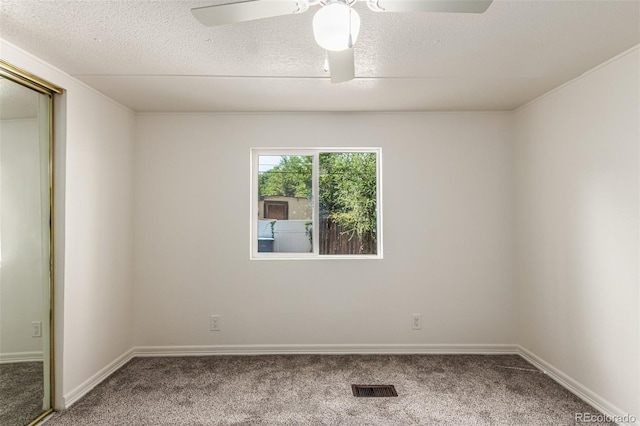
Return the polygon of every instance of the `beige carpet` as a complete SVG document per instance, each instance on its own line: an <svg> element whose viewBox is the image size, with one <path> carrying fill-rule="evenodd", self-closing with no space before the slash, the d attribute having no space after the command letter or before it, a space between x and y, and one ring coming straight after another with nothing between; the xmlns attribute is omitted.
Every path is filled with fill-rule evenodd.
<svg viewBox="0 0 640 426"><path fill-rule="evenodd" d="M45 426L88 425L430 425L575 425L574 413L597 412L518 356L446 355L290 355L284 356L230 356L163 358L136 358L123 367L68 410L55 415ZM357 398L352 395L351 384L392 384L400 396L388 398Z"/></svg>
<svg viewBox="0 0 640 426"><path fill-rule="evenodd" d="M43 402L43 362L22 362L20 363L6 363L0 364L0 425L5 426L23 426L29 423L43 412L42 406Z"/></svg>

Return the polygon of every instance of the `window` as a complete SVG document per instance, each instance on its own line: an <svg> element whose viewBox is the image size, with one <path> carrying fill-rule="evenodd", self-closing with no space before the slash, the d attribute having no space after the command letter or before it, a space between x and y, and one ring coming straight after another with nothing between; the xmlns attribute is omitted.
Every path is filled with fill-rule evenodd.
<svg viewBox="0 0 640 426"><path fill-rule="evenodd" d="M381 207L381 150L377 148L338 148L332 149L252 149L251 242L251 257L257 259L338 258L382 258Z"/></svg>

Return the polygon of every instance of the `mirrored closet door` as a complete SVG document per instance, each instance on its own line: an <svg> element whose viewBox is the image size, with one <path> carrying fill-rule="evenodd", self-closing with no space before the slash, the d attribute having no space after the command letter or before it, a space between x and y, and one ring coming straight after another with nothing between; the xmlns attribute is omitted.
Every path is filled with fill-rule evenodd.
<svg viewBox="0 0 640 426"><path fill-rule="evenodd" d="M52 371L52 238L51 234L52 180L51 165L52 129L52 93L40 85L26 73L1 62L0 71L0 424L6 426L24 426L32 423L51 411L53 378Z"/></svg>

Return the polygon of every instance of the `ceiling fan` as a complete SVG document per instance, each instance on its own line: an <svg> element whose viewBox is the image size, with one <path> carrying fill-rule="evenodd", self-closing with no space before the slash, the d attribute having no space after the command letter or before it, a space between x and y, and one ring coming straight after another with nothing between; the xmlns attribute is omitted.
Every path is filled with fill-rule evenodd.
<svg viewBox="0 0 640 426"><path fill-rule="evenodd" d="M216 26L306 12L310 6L321 5L313 19L313 29L316 42L327 51L327 59L324 70L330 72L331 82L338 83L352 80L355 76L353 47L358 37L360 26L360 17L352 7L358 0L242 0L229 3L191 9L192 14L198 21L207 26ZM442 12L465 13L484 13L494 0L363 0L373 12Z"/></svg>

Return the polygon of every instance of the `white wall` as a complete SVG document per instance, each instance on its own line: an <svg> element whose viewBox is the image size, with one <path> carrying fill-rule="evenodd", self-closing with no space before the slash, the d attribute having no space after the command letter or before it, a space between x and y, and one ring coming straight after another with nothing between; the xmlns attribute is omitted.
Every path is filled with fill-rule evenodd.
<svg viewBox="0 0 640 426"><path fill-rule="evenodd" d="M495 113L419 114L302 114L142 115L137 117L135 176L135 346L193 345L418 344L507 344L516 342L513 303L510 149L511 136L510 115ZM249 261L250 147L377 146L383 147L384 227L384 260ZM221 332L208 331L210 314L222 314ZM422 313L424 326L422 331L411 331L412 313Z"/></svg>
<svg viewBox="0 0 640 426"><path fill-rule="evenodd" d="M55 153L56 205L55 209L56 255L56 293L57 299L56 338L64 344L56 348L56 370L64 372L56 378L56 407L64 407L63 397L68 398L83 388L103 369L131 349L133 344L132 311L133 230L132 225L133 131L134 113L107 98L53 67L4 40L0 40L0 58L64 88L66 94L56 97L55 123L56 145Z"/></svg>
<svg viewBox="0 0 640 426"><path fill-rule="evenodd" d="M519 337L521 345L619 409L640 418L639 239L640 170L639 165L640 118L639 53L637 48L523 108L515 114L516 143L515 164L516 175L517 271L519 286Z"/></svg>
<svg viewBox="0 0 640 426"><path fill-rule="evenodd" d="M0 120L0 206L0 246L2 250L2 262L0 266L0 362L6 359L17 360L21 358L35 359L42 358L43 344L43 337L32 337L32 321L43 321L43 309L42 304L43 294L41 220L41 207L39 125L37 119L17 119L15 120Z"/></svg>

